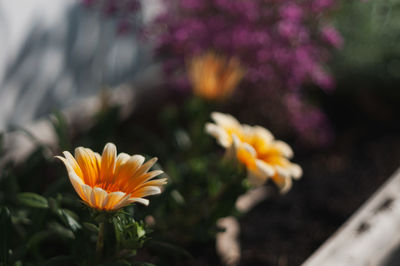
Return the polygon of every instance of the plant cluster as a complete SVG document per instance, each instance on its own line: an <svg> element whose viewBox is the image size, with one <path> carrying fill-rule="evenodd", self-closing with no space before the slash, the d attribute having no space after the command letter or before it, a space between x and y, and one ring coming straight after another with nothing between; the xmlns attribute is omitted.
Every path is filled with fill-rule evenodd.
<svg viewBox="0 0 400 266"><path fill-rule="evenodd" d="M105 146L102 155L84 147L76 147L74 157L68 150L55 157L63 162L67 171L63 171L49 155L49 148L41 145L25 163L16 168L11 164L4 167L0 180L2 189L0 193L2 239L1 246L1 262L6 265L147 265L151 262L160 265L172 265L188 263L193 259L191 253L196 245L213 243L217 233L225 229L218 227L217 221L224 217L241 215L236 206L237 199L249 190L271 180L277 185L282 193L288 192L293 179L301 176L301 167L288 161L293 153L286 143L276 140L268 130L259 126L242 125L231 115L211 111L217 108L215 100L200 97L205 94L195 91L195 95L184 104L170 103L163 107L155 122L162 130L157 137L149 138L145 137L155 133L148 129L138 130L137 143L141 143L143 154L157 154L163 166L156 164L156 158L146 160L145 156L139 155L117 154L116 146L110 142ZM53 123L61 146L71 147L65 123L60 115ZM107 112L114 113L112 108L99 116L99 124L106 126ZM161 194L153 198L151 205L146 196ZM103 129L94 127L97 135ZM224 148L225 152L218 148L217 143Z"/></svg>
<svg viewBox="0 0 400 266"><path fill-rule="evenodd" d="M157 34L157 53L163 60L166 76L172 88L188 89L191 76L185 73L185 64L193 58L206 54L210 51L239 61L245 71L240 88L246 95L254 94L262 98L287 118L301 139L318 145L329 143L333 136L326 117L317 106L311 104L305 99L302 85L315 84L325 91L331 90L334 86L334 81L326 68L326 64L331 55L331 51L342 46L341 36L329 22L329 13L336 8L336 0L268 1L263 0L249 1L214 0L164 0L165 12L160 16L155 24ZM311 137L309 132L316 132Z"/></svg>

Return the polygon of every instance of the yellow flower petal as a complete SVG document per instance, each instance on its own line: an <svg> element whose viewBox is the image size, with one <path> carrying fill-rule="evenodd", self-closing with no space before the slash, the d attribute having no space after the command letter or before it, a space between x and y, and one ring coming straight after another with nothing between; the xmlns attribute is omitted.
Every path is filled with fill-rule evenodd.
<svg viewBox="0 0 400 266"><path fill-rule="evenodd" d="M95 183L96 179L99 174L99 166L95 155L94 152L89 149L83 148L84 147L79 147L75 149L75 155L77 162L79 165L83 175L83 179L85 183L91 185L92 187Z"/></svg>
<svg viewBox="0 0 400 266"><path fill-rule="evenodd" d="M215 137L220 145L226 148L226 157L231 157L236 156L236 159L245 165L248 171L249 180L256 185L260 185L265 182L268 178L273 177L274 182L280 187L282 191L286 191L291 188L292 178L300 178L302 174L301 167L296 164L291 163L288 159L293 156L293 152L289 145L282 141L275 140L271 132L264 128L259 126L252 126L244 124L240 124L232 115L215 112L210 116L215 123L206 123L206 132Z"/></svg>
<svg viewBox="0 0 400 266"><path fill-rule="evenodd" d="M144 186L150 182L145 182L163 173L163 171L159 170L155 170L142 175L136 178L132 178L130 182L127 182L127 186L125 187L126 191L130 191L129 192L134 190L141 186ZM158 180L152 180L154 181L158 181L161 179L156 179Z"/></svg>
<svg viewBox="0 0 400 266"><path fill-rule="evenodd" d="M161 193L161 189L157 186L146 186L141 188L140 188L133 192L132 194L136 196L134 197L142 197L159 194Z"/></svg>
<svg viewBox="0 0 400 266"><path fill-rule="evenodd" d="M100 183L105 182L106 182L114 177L114 173L116 161L116 147L115 145L111 143L107 143L103 151L101 161L101 166L100 177L99 179Z"/></svg>
<svg viewBox="0 0 400 266"><path fill-rule="evenodd" d="M144 164L144 157L140 155L129 156L128 154L122 153L117 156L115 144L109 143L105 146L102 156L86 148L78 147L75 152L76 159L68 152L64 152L65 157L55 156L63 162L67 169L70 181L80 198L90 206L97 209L111 211L116 210L134 202L148 205L149 201L143 197L161 193L161 186L166 185L166 179L150 180L163 172L159 170L148 172L157 160L157 158L153 158Z"/></svg>
<svg viewBox="0 0 400 266"><path fill-rule="evenodd" d="M119 191L115 192L108 193L105 206L104 205L104 209L109 210L115 209L115 207L126 195L126 193Z"/></svg>

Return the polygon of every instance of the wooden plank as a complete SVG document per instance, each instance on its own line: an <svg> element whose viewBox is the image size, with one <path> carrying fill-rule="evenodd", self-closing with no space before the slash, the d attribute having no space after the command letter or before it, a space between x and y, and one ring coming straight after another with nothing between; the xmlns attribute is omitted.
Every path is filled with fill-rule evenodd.
<svg viewBox="0 0 400 266"><path fill-rule="evenodd" d="M400 167L371 198L365 202L361 208L353 214L351 218L309 258L301 265L306 266L367 266L384 265L390 256L397 250L400 245Z"/></svg>

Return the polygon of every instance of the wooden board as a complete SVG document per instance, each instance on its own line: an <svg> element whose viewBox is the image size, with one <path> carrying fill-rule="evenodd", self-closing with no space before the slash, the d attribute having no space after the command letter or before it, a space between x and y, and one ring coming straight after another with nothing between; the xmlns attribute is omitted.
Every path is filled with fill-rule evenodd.
<svg viewBox="0 0 400 266"><path fill-rule="evenodd" d="M399 251L400 241L400 167L389 179L370 199L366 201L360 209L354 213L350 219L309 258L301 265L306 266L356 266L397 265L391 263Z"/></svg>

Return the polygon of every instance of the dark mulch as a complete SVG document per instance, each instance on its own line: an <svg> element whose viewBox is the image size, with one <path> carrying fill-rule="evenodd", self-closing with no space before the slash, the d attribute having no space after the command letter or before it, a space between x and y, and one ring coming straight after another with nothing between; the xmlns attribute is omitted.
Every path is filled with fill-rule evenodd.
<svg viewBox="0 0 400 266"><path fill-rule="evenodd" d="M241 265L277 265L281 266L290 265L299 265L307 259L320 245L348 219L351 215L400 165L400 135L384 134L359 141L359 134L349 132L338 138L334 147L329 150L298 155L295 160L302 165L304 172L302 179L294 184L293 188L287 195L281 196L277 194L257 206L241 220L241 240L243 256Z"/></svg>
<svg viewBox="0 0 400 266"><path fill-rule="evenodd" d="M347 94L344 99L331 97L328 102L326 108L336 130L336 138L334 143L326 148L310 149L300 145L293 145L295 153L294 161L302 166L304 174L301 180L294 182L292 190L288 194L281 196L277 191L269 198L260 204L240 219L241 233L242 260L240 265L246 266L257 265L299 266L353 214L374 191L378 189L400 165L400 125L394 125L396 116L384 116L389 118L385 120L378 116L372 119L370 108L362 103L357 106L352 105L359 95L353 95L354 99L349 99ZM152 107L137 110L134 115L119 128L120 135L125 129L141 124L157 130L155 121L161 106L152 105ZM213 245L199 247L194 247L191 251L195 258L193 265L215 265L219 263ZM125 143L129 142L129 130L126 130ZM371 112L377 114L384 108L379 108ZM260 118L254 117L248 117L249 122ZM399 108L390 109L392 115L394 110Z"/></svg>

